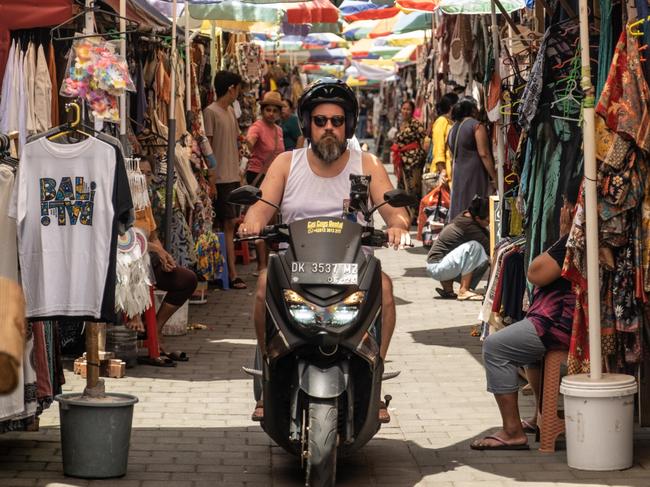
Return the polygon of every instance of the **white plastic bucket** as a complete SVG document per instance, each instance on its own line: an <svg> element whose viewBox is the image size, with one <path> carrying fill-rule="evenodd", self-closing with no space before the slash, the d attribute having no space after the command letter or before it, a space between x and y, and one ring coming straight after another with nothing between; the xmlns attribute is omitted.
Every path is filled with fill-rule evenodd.
<svg viewBox="0 0 650 487"><path fill-rule="evenodd" d="M597 471L623 470L633 465L633 429L634 395L638 389L634 376L619 374L603 374L602 379L594 381L586 373L563 377L560 392L564 395L567 453L568 467L582 470Z"/></svg>
<svg viewBox="0 0 650 487"><path fill-rule="evenodd" d="M189 310L188 300L169 318L169 319L162 329L162 334L165 336L179 336L187 334L187 329ZM157 290L154 292L155 296L155 300L156 310L158 310L166 294L166 291Z"/></svg>

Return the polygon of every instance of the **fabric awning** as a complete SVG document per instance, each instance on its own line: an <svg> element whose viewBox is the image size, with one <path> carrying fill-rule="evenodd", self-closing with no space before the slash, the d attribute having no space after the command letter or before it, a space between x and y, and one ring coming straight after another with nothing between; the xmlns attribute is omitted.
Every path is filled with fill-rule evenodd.
<svg viewBox="0 0 650 487"><path fill-rule="evenodd" d="M55 26L73 16L73 0L1 0L0 5L0 84L4 75L10 43L10 30Z"/></svg>

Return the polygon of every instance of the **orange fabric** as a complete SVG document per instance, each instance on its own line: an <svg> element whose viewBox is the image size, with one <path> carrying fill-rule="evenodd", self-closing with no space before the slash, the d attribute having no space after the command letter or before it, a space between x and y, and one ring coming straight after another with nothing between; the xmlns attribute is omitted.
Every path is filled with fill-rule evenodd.
<svg viewBox="0 0 650 487"><path fill-rule="evenodd" d="M55 54L54 48L52 43L50 43L48 57L48 69L52 86L51 109L51 117L52 125L56 126L59 122L59 100L57 78Z"/></svg>
<svg viewBox="0 0 650 487"><path fill-rule="evenodd" d="M135 226L145 231L149 235L157 229L157 226L153 214L151 207L146 207L145 209L136 211L136 217Z"/></svg>

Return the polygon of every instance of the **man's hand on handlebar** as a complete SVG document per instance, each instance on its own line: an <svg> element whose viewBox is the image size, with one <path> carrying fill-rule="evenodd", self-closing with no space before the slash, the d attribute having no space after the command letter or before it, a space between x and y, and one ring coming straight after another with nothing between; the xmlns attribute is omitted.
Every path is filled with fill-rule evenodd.
<svg viewBox="0 0 650 487"><path fill-rule="evenodd" d="M256 222L249 222L243 221L240 225L237 232L240 238L242 238L254 236L258 236L262 232L265 227L264 225Z"/></svg>
<svg viewBox="0 0 650 487"><path fill-rule="evenodd" d="M389 227L386 232L388 238L387 245L388 247L392 247L396 250L401 249L412 246L409 231L399 227Z"/></svg>

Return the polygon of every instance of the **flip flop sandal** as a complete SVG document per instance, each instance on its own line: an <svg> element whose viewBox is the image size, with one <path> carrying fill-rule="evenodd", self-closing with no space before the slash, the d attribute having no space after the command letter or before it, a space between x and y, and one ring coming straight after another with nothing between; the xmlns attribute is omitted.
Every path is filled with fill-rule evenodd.
<svg viewBox="0 0 650 487"><path fill-rule="evenodd" d="M436 293L437 292L440 297L440 299L456 299L459 297L458 296L455 292L451 291L447 291L442 288L435 288Z"/></svg>
<svg viewBox="0 0 650 487"><path fill-rule="evenodd" d="M181 351L174 351L169 353L165 352L160 352L160 355L166 357L175 362L185 362L189 361L189 357L185 352Z"/></svg>
<svg viewBox="0 0 650 487"><path fill-rule="evenodd" d="M251 420L255 422L261 422L264 418L264 410L262 402L258 402L251 417Z"/></svg>
<svg viewBox="0 0 650 487"><path fill-rule="evenodd" d="M512 450L514 451L529 450L529 446L528 443L522 444L509 444L503 439L493 435L490 435L475 441L470 444L470 448L476 450L485 450L483 451L492 450ZM499 444L495 445L480 444L480 441L489 440L494 440Z"/></svg>
<svg viewBox="0 0 650 487"><path fill-rule="evenodd" d="M536 425L534 425L528 421L522 418L521 422L522 428L525 433L530 434L537 434L540 428Z"/></svg>
<svg viewBox="0 0 650 487"><path fill-rule="evenodd" d="M159 367L176 367L177 364L172 360L166 357L162 356L155 358L151 358L147 356L142 356L137 359L138 364L154 366Z"/></svg>
<svg viewBox="0 0 650 487"><path fill-rule="evenodd" d="M240 290L247 289L247 285L246 284L241 278L238 277L234 279L229 281L229 284L230 288Z"/></svg>
<svg viewBox="0 0 650 487"><path fill-rule="evenodd" d="M458 295L457 300L460 301L483 301L484 297L481 295L472 292L468 292L463 295Z"/></svg>

